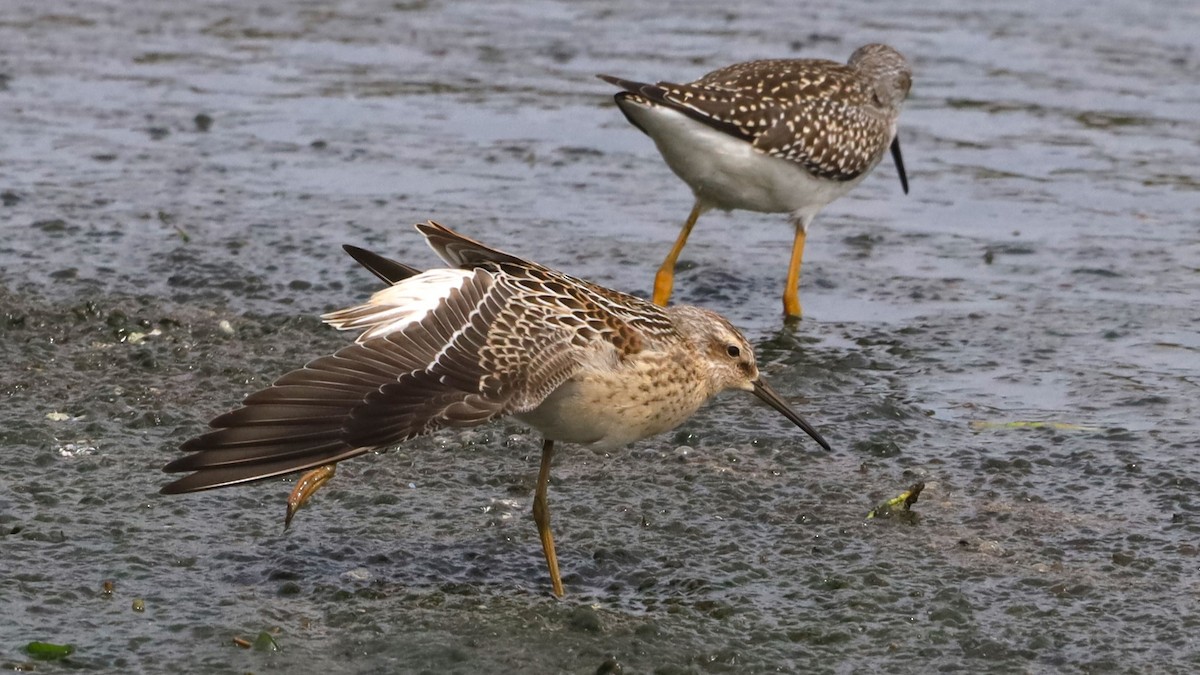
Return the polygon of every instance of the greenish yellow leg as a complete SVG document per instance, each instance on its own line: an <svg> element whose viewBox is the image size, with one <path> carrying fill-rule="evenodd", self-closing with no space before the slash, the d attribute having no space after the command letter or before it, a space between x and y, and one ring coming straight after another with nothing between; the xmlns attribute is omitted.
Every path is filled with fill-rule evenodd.
<svg viewBox="0 0 1200 675"><path fill-rule="evenodd" d="M551 579L554 594L558 597L564 597L564 591L559 571L554 542L550 528L550 519L547 501L547 491L551 464L553 453L553 440L546 439L543 445L541 464L533 504L533 516L538 529Z"/></svg>

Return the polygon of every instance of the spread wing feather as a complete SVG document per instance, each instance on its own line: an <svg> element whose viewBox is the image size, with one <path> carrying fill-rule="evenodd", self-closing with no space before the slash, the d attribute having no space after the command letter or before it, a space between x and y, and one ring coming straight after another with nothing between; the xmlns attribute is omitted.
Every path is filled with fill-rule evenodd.
<svg viewBox="0 0 1200 675"><path fill-rule="evenodd" d="M358 341L282 376L272 386L247 396L241 407L212 420L212 430L183 444L189 454L166 465L165 472L193 472L163 488L164 493L190 492L258 480L337 462L447 427L474 426L501 415L530 411L598 353L610 353L613 360L640 349L643 342L671 335L672 323L661 309L637 299L582 282L484 246L432 222L418 226L439 255L468 269L431 271L414 275L375 295L367 304L325 316L334 327L364 329ZM381 279L414 271L368 252Z"/></svg>

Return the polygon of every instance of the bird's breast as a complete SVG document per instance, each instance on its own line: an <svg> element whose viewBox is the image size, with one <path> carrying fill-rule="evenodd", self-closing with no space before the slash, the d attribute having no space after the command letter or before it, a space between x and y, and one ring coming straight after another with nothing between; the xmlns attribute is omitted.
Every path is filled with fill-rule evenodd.
<svg viewBox="0 0 1200 675"><path fill-rule="evenodd" d="M654 365L639 364L612 371L586 372L566 382L553 392L534 410L516 416L521 420L539 430L546 438L557 441L597 445L601 447L617 447L673 429L693 414L710 397L704 382L677 364L658 363Z"/></svg>

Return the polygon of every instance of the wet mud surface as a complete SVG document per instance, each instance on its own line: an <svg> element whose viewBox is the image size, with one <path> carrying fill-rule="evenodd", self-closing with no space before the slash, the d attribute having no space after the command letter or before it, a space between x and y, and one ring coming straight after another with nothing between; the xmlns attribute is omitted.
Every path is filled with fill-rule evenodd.
<svg viewBox="0 0 1200 675"><path fill-rule="evenodd" d="M1015 5L987 12L939 2L882 7L863 2L799 13L785 2L739 8L709 2L659 8L633 3L12 3L0 7L0 603L0 665L22 666L31 640L73 644L75 654L38 670L238 672L592 672L937 671L1071 672L1190 671L1198 665L1200 317L1200 150L1195 133L1200 17L1188 3ZM810 233L802 282L803 322L785 327L778 313L790 234L781 215L709 213L701 219L684 254L674 299L721 310L755 339L769 378L835 446L828 454L749 396L724 395L675 432L607 454L569 445L557 458L549 498L568 597L552 599L530 511L540 439L514 420L438 435L348 463L284 533L285 480L177 498L157 494L179 444L253 390L349 339L320 324L318 313L361 301L377 283L339 249L353 242L420 267L436 262L409 224L431 217L487 242L594 281L644 295L692 200L646 139L624 121L596 73L687 80L725 63L767 56L847 57L860 43L892 43L914 62L914 90L900 122L912 193L905 198L889 164L818 216ZM927 485L910 518L864 520L867 510L919 481ZM241 650L232 640L272 633L280 651Z"/></svg>

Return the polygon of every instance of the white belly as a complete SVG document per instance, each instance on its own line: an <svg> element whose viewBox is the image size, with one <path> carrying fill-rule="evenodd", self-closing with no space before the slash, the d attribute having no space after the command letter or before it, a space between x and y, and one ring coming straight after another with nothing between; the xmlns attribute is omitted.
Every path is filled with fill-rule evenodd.
<svg viewBox="0 0 1200 675"><path fill-rule="evenodd" d="M804 217L812 218L823 207L852 189L862 178L843 182L814 177L797 164L758 152L751 144L710 128L683 114L661 106L647 107L626 101L621 106L653 139L669 167L691 187L697 198L708 206L729 210L736 209L772 213L792 213L797 221Z"/></svg>

